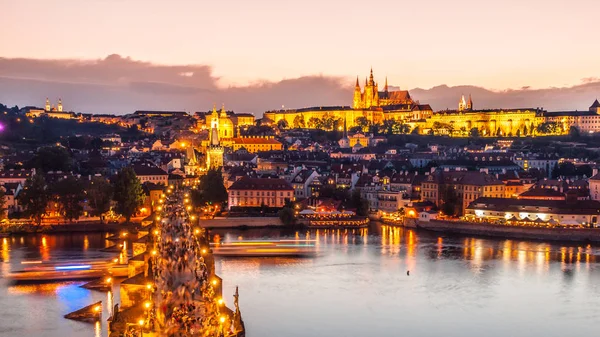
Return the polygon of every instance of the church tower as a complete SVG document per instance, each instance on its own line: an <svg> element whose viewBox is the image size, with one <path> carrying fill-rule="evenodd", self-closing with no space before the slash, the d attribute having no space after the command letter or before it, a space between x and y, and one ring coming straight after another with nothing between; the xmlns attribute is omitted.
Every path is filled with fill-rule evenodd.
<svg viewBox="0 0 600 337"><path fill-rule="evenodd" d="M63 112L63 109L62 100L63 99L59 98L57 106L57 111L59 112Z"/></svg>
<svg viewBox="0 0 600 337"><path fill-rule="evenodd" d="M458 111L461 112L467 110L467 103L465 99L464 95L462 95L458 105Z"/></svg>
<svg viewBox="0 0 600 337"><path fill-rule="evenodd" d="M209 135L209 145L206 152L206 165L207 169L216 169L223 166L223 162L224 148L220 146L219 135L219 115L216 109L216 105L213 106L213 111L211 115L211 129Z"/></svg>
<svg viewBox="0 0 600 337"><path fill-rule="evenodd" d="M362 100L362 96L361 89L359 83L358 77L357 75L356 83L354 91L353 106L354 109L359 109L363 108Z"/></svg>
<svg viewBox="0 0 600 337"><path fill-rule="evenodd" d="M472 98L470 93L469 95L469 99L467 103L467 110L472 111L473 109L473 103Z"/></svg>
<svg viewBox="0 0 600 337"><path fill-rule="evenodd" d="M47 112L51 110L51 106L50 102L48 98L46 98L45 107L45 111L47 111Z"/></svg>

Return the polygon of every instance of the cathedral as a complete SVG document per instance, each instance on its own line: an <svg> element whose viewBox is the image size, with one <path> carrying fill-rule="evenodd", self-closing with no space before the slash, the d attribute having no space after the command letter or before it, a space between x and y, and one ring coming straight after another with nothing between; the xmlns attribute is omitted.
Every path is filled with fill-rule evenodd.
<svg viewBox="0 0 600 337"><path fill-rule="evenodd" d="M404 90L390 91L388 89L387 77L386 77L384 89L381 93L378 89L378 83L375 83L372 68L371 70L369 80L365 79L364 92L360 87L358 78L357 76L354 92L353 109L368 109L374 107L379 107L397 105L410 105L415 103L411 98L408 91Z"/></svg>

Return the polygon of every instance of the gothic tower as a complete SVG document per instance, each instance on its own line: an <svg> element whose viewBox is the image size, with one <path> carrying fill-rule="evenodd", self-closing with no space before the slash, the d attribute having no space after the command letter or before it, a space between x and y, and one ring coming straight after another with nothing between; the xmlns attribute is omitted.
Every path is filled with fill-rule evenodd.
<svg viewBox="0 0 600 337"><path fill-rule="evenodd" d="M216 104L213 108L213 111L211 115L211 129L209 135L209 145L206 152L206 165L207 169L216 169L223 166L223 162L224 148L220 146L218 129L219 125L219 115L216 109Z"/></svg>
<svg viewBox="0 0 600 337"><path fill-rule="evenodd" d="M358 77L357 75L356 83L354 91L353 106L354 109L360 109L363 107L362 102L362 96L361 89L359 83Z"/></svg>
<svg viewBox="0 0 600 337"><path fill-rule="evenodd" d="M469 95L469 99L467 103L467 110L472 111L473 109L473 103L472 98L470 93Z"/></svg>
<svg viewBox="0 0 600 337"><path fill-rule="evenodd" d="M464 95L462 95L458 105L458 110L459 112L467 110L467 103L465 99Z"/></svg>

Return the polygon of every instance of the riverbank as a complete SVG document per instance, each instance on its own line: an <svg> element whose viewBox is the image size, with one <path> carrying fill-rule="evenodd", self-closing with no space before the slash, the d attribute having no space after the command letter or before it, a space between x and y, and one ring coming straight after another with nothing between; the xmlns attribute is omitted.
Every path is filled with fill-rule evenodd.
<svg viewBox="0 0 600 337"><path fill-rule="evenodd" d="M427 222L417 221L416 226L417 228L435 232L449 233L454 234L493 237L512 239L557 241L566 242L579 242L600 243L600 228L548 228L524 226L516 226L498 225L486 223L475 223L460 221L453 221L434 220Z"/></svg>

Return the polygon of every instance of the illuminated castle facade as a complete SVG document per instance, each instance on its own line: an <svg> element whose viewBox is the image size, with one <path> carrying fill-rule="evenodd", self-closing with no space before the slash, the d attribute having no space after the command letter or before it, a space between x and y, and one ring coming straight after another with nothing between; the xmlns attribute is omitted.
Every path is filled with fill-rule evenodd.
<svg viewBox="0 0 600 337"><path fill-rule="evenodd" d="M352 106L328 106L270 111L265 112L263 117L276 123L284 119L290 127L297 127L316 128L310 120L333 118L340 128L345 119L348 129L357 125L357 119L364 118L371 124L382 124L385 119L392 119L407 123L429 118L433 113L431 106L413 100L408 91L402 90L390 91L386 79L383 91L379 91L378 83L374 80L373 70L365 81L364 88L361 88L357 77L353 95Z"/></svg>

